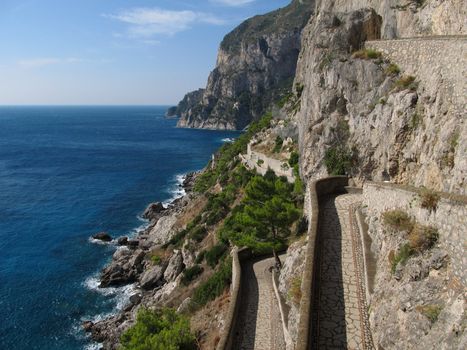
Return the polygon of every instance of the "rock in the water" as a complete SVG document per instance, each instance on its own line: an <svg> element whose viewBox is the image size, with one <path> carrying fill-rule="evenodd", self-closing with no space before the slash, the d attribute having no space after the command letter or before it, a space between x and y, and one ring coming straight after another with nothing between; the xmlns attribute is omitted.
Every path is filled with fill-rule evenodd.
<svg viewBox="0 0 467 350"><path fill-rule="evenodd" d="M151 203L146 209L143 214L142 217L150 220L156 220L160 218L161 217L161 213L163 213L166 209L161 202L154 202L156 203Z"/></svg>
<svg viewBox="0 0 467 350"><path fill-rule="evenodd" d="M141 288L148 290L153 288L161 284L162 283L162 279L164 272L164 270L162 266L157 265L151 268L144 272L142 276L141 275L140 284Z"/></svg>
<svg viewBox="0 0 467 350"><path fill-rule="evenodd" d="M139 246L139 240L128 240L127 242L127 246L131 248L135 248Z"/></svg>
<svg viewBox="0 0 467 350"><path fill-rule="evenodd" d="M142 295L140 294L135 294L131 295L129 299L131 304L133 305L137 305L141 302L142 298Z"/></svg>
<svg viewBox="0 0 467 350"><path fill-rule="evenodd" d="M112 237L106 232L100 232L98 233L93 235L92 238L98 240L100 240L104 242L108 242L112 241Z"/></svg>
<svg viewBox="0 0 467 350"><path fill-rule="evenodd" d="M95 324L91 321L85 321L82 323L82 327L85 332L91 332L92 328L94 325Z"/></svg>
<svg viewBox="0 0 467 350"><path fill-rule="evenodd" d="M128 237L124 236L119 238L118 238L117 242L119 246L124 246L128 244Z"/></svg>
<svg viewBox="0 0 467 350"><path fill-rule="evenodd" d="M183 269L183 257L180 251L176 250L170 259L167 267L164 274L164 279L167 281L171 281L175 280L178 275L180 274Z"/></svg>

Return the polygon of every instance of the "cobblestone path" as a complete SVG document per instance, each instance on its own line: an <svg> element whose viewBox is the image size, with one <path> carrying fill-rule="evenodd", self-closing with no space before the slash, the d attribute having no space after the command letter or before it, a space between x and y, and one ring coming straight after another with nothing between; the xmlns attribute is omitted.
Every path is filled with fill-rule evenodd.
<svg viewBox="0 0 467 350"><path fill-rule="evenodd" d="M243 350L281 350L285 349L285 344L279 311L272 284L272 277L269 268L274 265L274 258L263 259L244 264L242 272L246 281L243 286L241 304L239 312L238 324L233 346L234 349Z"/></svg>
<svg viewBox="0 0 467 350"><path fill-rule="evenodd" d="M313 302L312 313L312 340L314 349L373 349L367 318L366 305L362 275L362 256L359 239L353 216L353 208L361 199L361 195L351 194L328 197L320 205L320 215L318 241L317 269L314 284L316 297Z"/></svg>

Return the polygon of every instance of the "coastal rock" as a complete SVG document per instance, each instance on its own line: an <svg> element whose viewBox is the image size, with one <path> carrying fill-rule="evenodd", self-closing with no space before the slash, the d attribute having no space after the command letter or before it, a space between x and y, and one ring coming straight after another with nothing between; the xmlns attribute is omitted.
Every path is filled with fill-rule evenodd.
<svg viewBox="0 0 467 350"><path fill-rule="evenodd" d="M112 239L111 235L106 232L100 232L93 235L92 238L98 240L105 242L111 242L112 240Z"/></svg>
<svg viewBox="0 0 467 350"><path fill-rule="evenodd" d="M164 274L164 270L162 266L157 265L152 267L143 273L140 279L140 285L142 289L148 290L158 286L162 284L162 279Z"/></svg>
<svg viewBox="0 0 467 350"><path fill-rule="evenodd" d="M186 175L182 185L186 192L187 191L191 191L194 185L198 172L191 172L187 174Z"/></svg>
<svg viewBox="0 0 467 350"><path fill-rule="evenodd" d="M149 220L154 221L158 220L162 215L160 214L167 210L166 209L161 202L154 202L156 203L152 203L147 207L142 215L142 217Z"/></svg>
<svg viewBox="0 0 467 350"><path fill-rule="evenodd" d="M168 118L172 118L177 117L177 106L172 106L171 108L170 106L165 114L165 117Z"/></svg>
<svg viewBox="0 0 467 350"><path fill-rule="evenodd" d="M92 330L92 326L93 328L94 324L92 321L85 321L82 323L82 327L85 332L91 332Z"/></svg>
<svg viewBox="0 0 467 350"><path fill-rule="evenodd" d="M177 309L177 313L182 313L187 310L191 302L191 298L189 296L188 298L184 299L182 303L181 303Z"/></svg>
<svg viewBox="0 0 467 350"><path fill-rule="evenodd" d="M131 255L131 251L127 248L125 247L124 247L117 249L114 253L112 257L113 257L113 260L120 261L123 259L124 259Z"/></svg>
<svg viewBox="0 0 467 350"><path fill-rule="evenodd" d="M177 219L176 215L169 215L163 217L159 219L157 223L151 231L150 230L148 241L155 245L162 245L167 243L172 237L174 233L172 229Z"/></svg>
<svg viewBox="0 0 467 350"><path fill-rule="evenodd" d="M178 250L176 250L170 259L167 267L164 273L164 279L167 281L171 281L175 280L178 275L180 274L183 269L183 258L182 253Z"/></svg>
<svg viewBox="0 0 467 350"><path fill-rule="evenodd" d="M195 258L195 254L189 248L189 247L191 244L190 240L186 240L185 243L182 248L183 263L188 269L188 267L192 267L194 264Z"/></svg>
<svg viewBox="0 0 467 350"><path fill-rule="evenodd" d="M128 240L127 242L127 246L131 248L137 248L139 246L140 242L139 240Z"/></svg>
<svg viewBox="0 0 467 350"><path fill-rule="evenodd" d="M142 262L145 256L146 255L144 251L140 249L139 249L135 251L132 256L128 263L130 268L132 269L139 270L142 264Z"/></svg>
<svg viewBox="0 0 467 350"><path fill-rule="evenodd" d="M130 296L129 300L132 305L137 305L141 302L142 298L142 295L138 293L136 294L134 294Z"/></svg>
<svg viewBox="0 0 467 350"><path fill-rule="evenodd" d="M119 237L117 240L117 244L120 246L126 246L128 243L128 237L124 236L123 237Z"/></svg>

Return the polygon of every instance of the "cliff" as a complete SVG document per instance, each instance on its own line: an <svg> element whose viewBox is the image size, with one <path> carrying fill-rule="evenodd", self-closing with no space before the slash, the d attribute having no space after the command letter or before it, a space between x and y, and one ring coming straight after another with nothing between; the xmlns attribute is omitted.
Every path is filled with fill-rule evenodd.
<svg viewBox="0 0 467 350"><path fill-rule="evenodd" d="M333 1L318 4L317 14L304 31L301 52L294 86L301 88L300 106L296 116L299 126L302 175L306 178L316 178L335 171L351 175L360 182L366 179L383 180L429 187L438 190L465 193L467 168L465 157L467 144L464 106L466 102L465 62L466 38L461 36L427 37L400 40L370 41L395 35L437 34L446 35L465 32L464 21L454 24L447 14L462 10L459 2L452 1L450 7L446 7L446 2L436 7L437 1L425 1L421 7L411 7L404 10L397 9L397 1L381 2L393 10L378 12L370 9L346 12L351 7L371 5L371 1L351 1L345 2Z"/></svg>
<svg viewBox="0 0 467 350"><path fill-rule="evenodd" d="M314 0L294 0L290 5L270 13L248 19L226 36L220 46L216 67L210 74L205 91L198 91L194 96L190 92L178 106L178 113L181 118L178 123L178 127L185 127L215 129L242 129L252 121L259 119L273 102L277 100L290 89L295 73L297 60L301 45L301 32L312 12ZM191 103L186 104L187 98Z"/></svg>

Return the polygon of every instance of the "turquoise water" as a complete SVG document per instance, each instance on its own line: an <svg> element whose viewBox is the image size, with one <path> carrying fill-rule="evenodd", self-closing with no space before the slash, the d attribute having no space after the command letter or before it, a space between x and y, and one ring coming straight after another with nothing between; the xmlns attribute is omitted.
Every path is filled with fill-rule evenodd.
<svg viewBox="0 0 467 350"><path fill-rule="evenodd" d="M226 139L238 135L232 132L180 129L175 128L176 121L163 118L166 107L0 107L0 349L82 349L91 344L79 327L82 320L99 318L115 311L124 304L126 296L132 291L128 288L97 290L96 286L98 272L114 252L114 246L93 244L88 238L97 231L107 231L114 236L131 234L144 223L138 217L150 201L169 200L178 190L177 176L203 167L213 153Z"/></svg>

